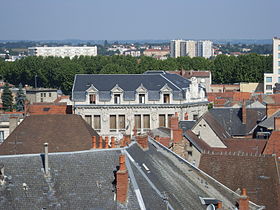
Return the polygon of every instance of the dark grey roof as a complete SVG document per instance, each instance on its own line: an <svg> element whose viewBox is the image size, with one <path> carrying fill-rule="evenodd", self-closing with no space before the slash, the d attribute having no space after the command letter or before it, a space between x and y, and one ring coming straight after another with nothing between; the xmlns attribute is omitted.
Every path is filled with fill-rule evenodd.
<svg viewBox="0 0 280 210"><path fill-rule="evenodd" d="M135 99L135 91L125 91L123 97L124 100L127 101L134 101Z"/></svg>
<svg viewBox="0 0 280 210"><path fill-rule="evenodd" d="M153 101L153 100L156 101L160 100L160 91L153 91L149 90L148 93L148 100Z"/></svg>
<svg viewBox="0 0 280 210"><path fill-rule="evenodd" d="M109 91L99 91L99 100L102 101L110 101L111 99L111 92Z"/></svg>
<svg viewBox="0 0 280 210"><path fill-rule="evenodd" d="M187 120L185 121L180 121L179 123L179 127L182 128L185 133L187 129L188 130L192 129L196 122L196 121Z"/></svg>
<svg viewBox="0 0 280 210"><path fill-rule="evenodd" d="M23 118L23 114L16 113L14 114L0 114L0 122L9 122L10 117L15 117L23 119L21 118Z"/></svg>
<svg viewBox="0 0 280 210"><path fill-rule="evenodd" d="M75 79L72 92L74 101L80 101L85 100L85 91L93 85L99 92L104 91L110 91L117 85L124 91L126 98L123 100L130 100L132 93L125 93L131 91L136 91L137 88L142 85L149 91L154 91L148 97L149 100L159 100L158 94L162 87L166 85L174 91L178 91L175 94L175 100L182 99L183 95L183 88L189 88L190 81L178 75L174 74L163 73L161 74L104 74L94 74L90 75L82 74L84 75L79 74L75 76ZM84 96L80 95L84 92Z"/></svg>
<svg viewBox="0 0 280 210"><path fill-rule="evenodd" d="M273 130L274 128L274 118L276 117L280 117L280 111L279 111L275 113L271 116L260 123L258 124L259 126L264 127L268 129Z"/></svg>
<svg viewBox="0 0 280 210"><path fill-rule="evenodd" d="M144 151L135 144L128 148L127 151L131 157L130 162L133 167L132 168L135 174L140 173L144 174L143 176L156 190L162 197L166 197L173 209L206 209L206 206L202 205L199 197L208 197L221 200L225 209L233 209L238 196L228 189L223 187L211 178L206 175L201 171L193 166L189 163L173 153L163 146L154 141L150 141L149 146L149 150ZM148 195L143 188L142 180L136 177L140 190L144 195Z"/></svg>
<svg viewBox="0 0 280 210"><path fill-rule="evenodd" d="M209 110L209 111L214 118L220 123L222 127L226 129L230 135L248 135L265 116L266 114L266 109L264 108L246 108L247 116L246 124L242 124L242 108L214 108Z"/></svg>

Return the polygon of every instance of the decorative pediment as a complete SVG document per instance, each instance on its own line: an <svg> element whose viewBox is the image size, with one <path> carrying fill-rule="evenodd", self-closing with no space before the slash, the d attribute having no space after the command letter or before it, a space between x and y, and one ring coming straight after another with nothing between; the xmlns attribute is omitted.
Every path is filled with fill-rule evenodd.
<svg viewBox="0 0 280 210"><path fill-rule="evenodd" d="M117 85L119 84L117 84L112 88L111 92L116 93L122 93L123 91L124 90Z"/></svg>
<svg viewBox="0 0 280 210"><path fill-rule="evenodd" d="M143 86L142 82L141 85L135 90L139 93L146 93L147 91L147 89Z"/></svg>
<svg viewBox="0 0 280 210"><path fill-rule="evenodd" d="M94 86L92 83L91 86L85 91L89 93L90 92L91 93L98 92L98 89L94 87Z"/></svg>
<svg viewBox="0 0 280 210"><path fill-rule="evenodd" d="M169 84L165 84L160 90L162 91L160 92L170 92L173 90L167 85Z"/></svg>

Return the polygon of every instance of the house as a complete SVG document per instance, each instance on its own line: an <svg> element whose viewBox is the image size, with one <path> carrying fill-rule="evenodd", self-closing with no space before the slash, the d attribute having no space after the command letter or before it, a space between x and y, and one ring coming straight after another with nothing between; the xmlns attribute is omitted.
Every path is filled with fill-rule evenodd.
<svg viewBox="0 0 280 210"><path fill-rule="evenodd" d="M92 148L92 137L94 136L99 137L97 133L78 115L59 115L33 115L25 117L23 121L19 124L3 143L0 146L0 155L28 154L37 153L42 153L42 146L44 142L48 142L51 146L49 148L50 152L65 152L85 150Z"/></svg>
<svg viewBox="0 0 280 210"><path fill-rule="evenodd" d="M11 156L0 156L0 200L1 207L8 210L21 208L28 209L133 209L205 209L209 206L218 209L236 209L237 205L240 209L262 209L262 207L250 201L246 194L246 190L242 191L242 195L234 192L200 170L181 158L165 147L146 136L136 136L136 141L123 148L95 149L77 152L49 153L48 148L50 144L44 143L44 154L15 155Z"/></svg>
<svg viewBox="0 0 280 210"><path fill-rule="evenodd" d="M82 116L94 129L98 131L100 135L112 135L116 136L120 133L131 135L134 129L139 133L144 133L152 129L160 127L170 127L170 121L171 117L176 111L183 120L187 115L189 119L196 119L207 111L207 106L208 102L205 96L205 91L199 85L195 77L190 81L178 75L166 73L163 71L149 71L144 74L131 74L121 75L117 74L97 75L76 75L72 91L72 99L74 102L73 108L75 113Z"/></svg>
<svg viewBox="0 0 280 210"><path fill-rule="evenodd" d="M51 103L55 101L58 97L58 91L57 89L47 88L30 88L26 89L26 98L32 105L32 103L43 102L47 102Z"/></svg>
<svg viewBox="0 0 280 210"><path fill-rule="evenodd" d="M44 102L40 103L35 103L26 105L26 108L25 112L29 115L41 115L58 114L72 114L72 105L67 105L66 101L65 103L47 103Z"/></svg>

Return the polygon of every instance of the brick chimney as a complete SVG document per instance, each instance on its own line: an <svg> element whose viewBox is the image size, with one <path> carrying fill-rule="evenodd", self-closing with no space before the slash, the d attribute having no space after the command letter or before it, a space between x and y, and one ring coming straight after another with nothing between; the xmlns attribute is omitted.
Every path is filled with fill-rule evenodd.
<svg viewBox="0 0 280 210"><path fill-rule="evenodd" d="M92 136L92 149L96 149L96 136Z"/></svg>
<svg viewBox="0 0 280 210"><path fill-rule="evenodd" d="M115 137L111 137L111 148L115 148Z"/></svg>
<svg viewBox="0 0 280 210"><path fill-rule="evenodd" d="M183 132L181 128L179 128L179 119L177 111L174 116L171 117L171 139L176 143L180 142L182 140L182 136Z"/></svg>
<svg viewBox="0 0 280 210"><path fill-rule="evenodd" d="M103 148L103 144L102 137L101 135L99 138L99 147L97 148L102 149Z"/></svg>
<svg viewBox="0 0 280 210"><path fill-rule="evenodd" d="M247 192L245 188L243 188L242 191L239 201L239 210L249 210L249 199L247 195Z"/></svg>
<svg viewBox="0 0 280 210"><path fill-rule="evenodd" d="M222 201L218 201L217 208L218 209L222 209Z"/></svg>
<svg viewBox="0 0 280 210"><path fill-rule="evenodd" d="M136 140L138 144L143 150L147 150L149 149L148 142L148 135L143 135L141 136L136 136Z"/></svg>
<svg viewBox="0 0 280 210"><path fill-rule="evenodd" d="M105 138L105 149L108 149L109 147L108 142L109 144L109 137L107 135Z"/></svg>
<svg viewBox="0 0 280 210"><path fill-rule="evenodd" d="M246 102L244 99L242 106L242 124L246 124L247 122L247 115L246 106Z"/></svg>
<svg viewBox="0 0 280 210"><path fill-rule="evenodd" d="M121 203L125 203L127 199L128 189L128 172L126 168L125 161L125 155L120 155L119 157L119 161L120 167L116 174L116 195L117 201Z"/></svg>
<svg viewBox="0 0 280 210"><path fill-rule="evenodd" d="M280 131L280 117L274 117L274 131Z"/></svg>

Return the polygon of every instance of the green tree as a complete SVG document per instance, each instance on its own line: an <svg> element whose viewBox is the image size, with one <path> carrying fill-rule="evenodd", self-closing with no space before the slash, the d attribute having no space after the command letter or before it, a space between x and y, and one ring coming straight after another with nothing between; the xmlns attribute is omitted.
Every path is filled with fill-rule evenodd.
<svg viewBox="0 0 280 210"><path fill-rule="evenodd" d="M100 74L126 74L128 73L125 68L122 67L117 64L110 63L106 65L105 65L100 72Z"/></svg>
<svg viewBox="0 0 280 210"><path fill-rule="evenodd" d="M24 111L24 105L26 98L25 94L24 93L22 88L22 84L20 82L19 87L19 91L17 92L16 101L16 110L19 111Z"/></svg>
<svg viewBox="0 0 280 210"><path fill-rule="evenodd" d="M13 99L11 90L9 89L9 85L6 83L5 83L3 92L2 97L3 110L6 111L12 111L13 103Z"/></svg>

